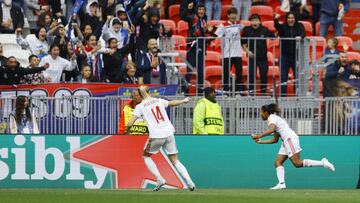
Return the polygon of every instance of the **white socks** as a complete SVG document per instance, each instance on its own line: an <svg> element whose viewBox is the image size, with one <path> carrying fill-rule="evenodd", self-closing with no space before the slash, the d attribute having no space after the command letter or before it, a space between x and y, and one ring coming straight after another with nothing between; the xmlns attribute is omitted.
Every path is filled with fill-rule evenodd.
<svg viewBox="0 0 360 203"><path fill-rule="evenodd" d="M320 166L324 166L323 162L321 161L306 159L304 159L303 162L303 167L307 167Z"/></svg>
<svg viewBox="0 0 360 203"><path fill-rule="evenodd" d="M183 178L185 179L188 185L192 187L193 185L194 187L194 184L191 179L187 171L187 170L182 163L181 163L178 159L174 165Z"/></svg>
<svg viewBox="0 0 360 203"><path fill-rule="evenodd" d="M280 184L284 184L285 182L285 174L284 167L282 166L278 166L276 169L277 176L279 183Z"/></svg>
<svg viewBox="0 0 360 203"><path fill-rule="evenodd" d="M151 157L143 157L145 164L151 173L155 176L157 180L159 180L163 181L164 179L160 174L160 173L156 166Z"/></svg>

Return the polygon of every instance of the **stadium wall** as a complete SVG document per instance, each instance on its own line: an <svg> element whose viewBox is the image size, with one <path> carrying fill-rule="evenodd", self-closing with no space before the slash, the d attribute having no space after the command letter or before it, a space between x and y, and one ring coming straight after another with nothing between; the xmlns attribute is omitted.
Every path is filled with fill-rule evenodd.
<svg viewBox="0 0 360 203"><path fill-rule="evenodd" d="M146 140L147 136L133 136L45 135L1 135L0 140L0 188L94 188L112 189L153 187L155 179L146 169L141 156L142 150ZM198 188L269 188L277 183L274 161L281 143L270 145L259 145L252 141L249 136L176 136L180 159L187 168ZM323 168L306 168L296 169L288 160L285 165L287 188L355 188L359 179L360 155L360 136L301 136L302 158L319 159L326 157L335 165L336 169L335 173ZM160 171L167 181L167 188L184 188L186 184L180 177L163 152L153 157Z"/></svg>

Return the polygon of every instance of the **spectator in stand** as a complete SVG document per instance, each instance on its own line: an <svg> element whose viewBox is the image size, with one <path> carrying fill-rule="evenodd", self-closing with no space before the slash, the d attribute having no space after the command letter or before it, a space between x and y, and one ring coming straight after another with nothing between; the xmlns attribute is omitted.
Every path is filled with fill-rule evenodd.
<svg viewBox="0 0 360 203"><path fill-rule="evenodd" d="M85 64L82 66L81 73L78 77L77 80L77 82L84 83L97 82L97 81L92 74L91 69L91 67L89 65Z"/></svg>
<svg viewBox="0 0 360 203"><path fill-rule="evenodd" d="M39 134L39 131L38 126L36 121L35 112L30 110L30 102L28 97L21 95L16 98L16 107L11 113L9 116L10 124L10 133L13 134Z"/></svg>
<svg viewBox="0 0 360 203"><path fill-rule="evenodd" d="M75 69L76 67L76 55L74 54L71 60L71 62L59 56L60 52L59 46L57 44L53 44L50 48L50 54L41 59L40 66L41 66L47 63L49 64L49 68L45 71L44 70L44 75L47 80L52 83L59 83L62 75L63 71L66 70L70 71Z"/></svg>
<svg viewBox="0 0 360 203"><path fill-rule="evenodd" d="M325 55L329 55L336 54L338 55L340 52L337 48L338 44L338 40L334 37L330 37L327 42L327 46L328 45L325 51Z"/></svg>
<svg viewBox="0 0 360 203"><path fill-rule="evenodd" d="M252 91L254 90L254 83L256 80L256 71L257 67L259 67L261 86L261 93L266 94L267 84L268 65L267 52L267 47L266 38L271 37L275 37L273 33L267 28L262 25L260 16L254 13L250 18L251 25L244 28L242 36L244 38L258 38L254 40L250 39L243 39L242 42L243 47L247 54L249 58L249 90ZM250 94L254 94L251 91ZM258 39L263 38L265 39Z"/></svg>
<svg viewBox="0 0 360 203"><path fill-rule="evenodd" d="M20 80L23 76L28 74L32 74L46 70L49 66L49 64L45 63L44 62L43 67L33 68L30 69L21 67L15 57L11 56L7 59L7 63L5 67L0 67L0 85L13 85L20 84Z"/></svg>
<svg viewBox="0 0 360 203"><path fill-rule="evenodd" d="M0 42L0 67L3 66L5 66L7 61L7 57L3 56L3 46Z"/></svg>
<svg viewBox="0 0 360 203"><path fill-rule="evenodd" d="M196 0L182 0L180 6L180 18L186 22L187 22L190 27L193 25L195 16L196 16L196 12L197 2ZM190 36L190 28L188 31L188 32Z"/></svg>
<svg viewBox="0 0 360 203"><path fill-rule="evenodd" d="M124 58L129 54L134 51L135 46L134 41L134 35L132 34L130 38L131 38L129 44L119 49L118 46L118 42L116 38L110 38L108 42L109 46L109 50L110 49L108 53L103 54L104 67L103 72L103 80L108 81L114 83L120 83L122 82L124 70L122 69L124 61Z"/></svg>
<svg viewBox="0 0 360 203"><path fill-rule="evenodd" d="M354 80L359 80L360 78L360 62L358 60L354 59L352 60L351 60L349 64L350 64L350 74L349 79Z"/></svg>
<svg viewBox="0 0 360 203"><path fill-rule="evenodd" d="M334 29L334 35L337 36L342 36L343 32L343 25L342 18L345 13L349 10L350 5L349 0L326 0L328 1L323 0L321 6L320 27L320 36L325 37L328 31L329 26L332 25Z"/></svg>
<svg viewBox="0 0 360 203"><path fill-rule="evenodd" d="M125 84L140 84L138 78L136 74L137 72L137 67L135 63L131 61L129 61L126 67L126 73L123 78L122 82Z"/></svg>
<svg viewBox="0 0 360 203"><path fill-rule="evenodd" d="M106 21L103 27L102 34L103 32L102 37L105 40L103 41L107 41L111 38L116 38L118 42L117 48L119 49L128 44L130 35L130 31L129 30L122 27L122 21L118 18L117 17L113 18L112 16L108 16Z"/></svg>
<svg viewBox="0 0 360 203"><path fill-rule="evenodd" d="M349 79L350 75L350 66L348 63L347 54L344 52L340 52L339 55L339 59L334 62L326 67L326 71L324 80L327 81L333 79L338 79L345 80L345 81Z"/></svg>
<svg viewBox="0 0 360 203"><path fill-rule="evenodd" d="M312 8L312 15L313 31L313 35L316 35L316 24L319 20L320 16L321 2L321 0L310 0L310 1Z"/></svg>
<svg viewBox="0 0 360 203"><path fill-rule="evenodd" d="M18 30L16 33L16 40L19 45L24 49L29 49L31 53L39 57L40 59L48 54L49 46L49 45L46 38L46 30L44 27L40 27L35 34L27 35L25 39L21 36L22 31Z"/></svg>
<svg viewBox="0 0 360 203"><path fill-rule="evenodd" d="M69 39L67 37L67 33L63 24L59 23L56 27L52 28L51 30L47 32L47 40L49 44L55 44L59 45L60 51L60 55L62 58L66 58L67 48L67 44L69 41Z"/></svg>
<svg viewBox="0 0 360 203"><path fill-rule="evenodd" d="M107 53L106 49L101 47L101 44L99 44L95 35L91 35L87 37L85 43L85 47L80 41L77 45L77 50L78 58L81 64L87 64L91 67L93 75L96 80L101 81L102 77L102 59L100 54L103 53Z"/></svg>
<svg viewBox="0 0 360 203"><path fill-rule="evenodd" d="M279 14L275 14L274 19L274 25L277 31L280 38L280 50L281 50L280 59L280 71L281 91L281 95L284 96L287 94L287 85L283 84L288 82L288 74L291 67L293 72L295 80L296 78L296 44L300 42L301 39L305 37L306 33L305 34L305 29L303 25L297 21L296 16L293 12L286 13L286 20L283 24L279 24L279 20L280 16ZM293 39L289 39L285 40L281 38L295 38Z"/></svg>
<svg viewBox="0 0 360 203"><path fill-rule="evenodd" d="M166 65L162 62L158 56L158 54L160 51L158 48L157 42L155 38L153 38L148 40L148 51L140 54L138 55L136 63L139 68L138 70L140 75L142 75L144 84L166 84Z"/></svg>
<svg viewBox="0 0 360 203"><path fill-rule="evenodd" d="M230 90L230 71L233 65L236 71L236 85L235 90L240 91L244 90L243 86L242 77L242 49L240 41L240 32L243 26L240 24L236 24L236 19L238 12L234 6L227 11L228 21L220 25L217 29L215 33L218 37L222 37L222 51L224 59L223 60L223 83L225 92Z"/></svg>
<svg viewBox="0 0 360 203"><path fill-rule="evenodd" d="M57 22L53 21L51 14L47 12L44 12L40 14L37 21L37 27L43 27L48 31L55 26Z"/></svg>
<svg viewBox="0 0 360 203"><path fill-rule="evenodd" d="M24 75L20 82L22 84L42 84L45 82L45 78L43 72L36 72L38 73ZM31 69L39 67L40 59L35 55L30 55L28 59L29 60L29 64L28 69Z"/></svg>
<svg viewBox="0 0 360 203"><path fill-rule="evenodd" d="M206 9L206 14L208 18L208 20L220 20L221 18L221 13L222 9L221 0L204 0L205 5Z"/></svg>
<svg viewBox="0 0 360 203"><path fill-rule="evenodd" d="M87 39L87 38L93 34L93 31L91 25L87 24L88 25L84 25L82 29L83 40Z"/></svg>
<svg viewBox="0 0 360 203"><path fill-rule="evenodd" d="M237 20L248 20L249 14L251 8L252 2L252 0L232 0L232 5L237 9L239 13L238 12Z"/></svg>
<svg viewBox="0 0 360 203"><path fill-rule="evenodd" d="M45 12L46 13L51 14L51 7L46 0L26 0L26 7L25 12L26 10L26 16L29 23L30 28L33 32L36 31L38 18L41 14Z"/></svg>
<svg viewBox="0 0 360 203"><path fill-rule="evenodd" d="M77 81L79 75L81 74L78 67L82 67L83 66L83 61L80 60L77 56L75 51L77 47L76 48L76 44L69 41L66 45L67 48L64 56L61 55L61 51L60 49L60 54L59 56L69 61L70 61L74 54L76 55L76 68L73 70L69 71L65 70L63 71L63 75L65 75L65 78L60 78L62 79L61 81L71 82L76 81ZM84 64L85 66L86 64L86 63Z"/></svg>
<svg viewBox="0 0 360 203"><path fill-rule="evenodd" d="M140 31L137 37L136 42L136 48L141 51L146 52L147 52L147 42L152 38L158 39L159 37L164 36L165 29L163 25L159 23L160 18L160 14L159 9L155 7L151 7L151 4L147 1L146 0L145 6L138 13L134 21L134 25L136 26L140 26Z"/></svg>
<svg viewBox="0 0 360 203"><path fill-rule="evenodd" d="M0 33L14 33L16 29L17 30L22 30L24 26L24 16L20 8L14 5L13 5L11 0L5 0L2 2L0 2L0 24L1 22L0 29Z"/></svg>
<svg viewBox="0 0 360 203"><path fill-rule="evenodd" d="M107 16L114 16L115 14L116 0L98 0L100 9L101 9L102 17L102 18L104 22L107 18Z"/></svg>
<svg viewBox="0 0 360 203"><path fill-rule="evenodd" d="M306 20L310 18L310 14L306 5L306 0L291 0L289 1L290 5L290 11L295 13L296 19L299 20Z"/></svg>
<svg viewBox="0 0 360 203"><path fill-rule="evenodd" d="M80 19L81 25L81 27L85 27L85 25L90 25L92 30L92 34L94 34L98 40L100 38L102 29L102 24L101 17L102 15L101 10L99 6L99 4L97 0L89 0L87 4L85 9L86 11L84 12L81 8L78 14Z"/></svg>
<svg viewBox="0 0 360 203"><path fill-rule="evenodd" d="M167 0L166 3L164 10L165 14L165 18L168 19L169 19L169 8L172 4L173 5L177 4L177 0Z"/></svg>
<svg viewBox="0 0 360 203"><path fill-rule="evenodd" d="M186 58L187 60L192 66L197 68L197 73L198 77L197 84L197 93L203 93L204 73L204 66L203 62L206 51L206 40L203 38L213 35L214 28L207 24L207 17L205 13L206 11L204 4L198 4L196 10L196 16L193 16L193 20L191 24L189 24L189 40L192 40L188 44L188 50ZM192 70L187 66L187 71L186 80L190 83L190 79ZM190 6L188 4L188 9ZM192 4L194 3L189 3ZM187 21L190 22L192 21Z"/></svg>
<svg viewBox="0 0 360 203"><path fill-rule="evenodd" d="M122 6L124 5L119 4L117 5L116 6L116 10L115 8L116 14L116 15L120 20L120 21L124 23L126 20L128 24L129 22L128 16L124 7Z"/></svg>

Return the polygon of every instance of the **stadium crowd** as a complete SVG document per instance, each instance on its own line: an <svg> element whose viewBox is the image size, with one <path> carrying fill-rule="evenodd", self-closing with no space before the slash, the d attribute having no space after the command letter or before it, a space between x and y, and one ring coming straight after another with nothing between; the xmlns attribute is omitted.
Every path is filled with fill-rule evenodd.
<svg viewBox="0 0 360 203"><path fill-rule="evenodd" d="M319 35L323 37L336 36L328 39L328 47L325 54L340 54L339 62L329 65L325 77L344 77L348 79L360 79L359 63L360 53L353 52L352 41L344 40L350 37L343 37L344 24L343 20L350 8L349 0L329 0L324 3L320 0L291 0L287 1L271 0L185 0L181 1L173 0L78 0L60 1L56 0L3 0L0 4L0 33L12 33L16 35L16 42L21 48L29 51L28 61L29 67L21 68L16 55L7 58L3 54L7 44L6 39L1 39L0 50L0 85L55 83L66 81L71 82L101 82L143 84L169 84L167 76L168 68L158 53L162 51L160 45L162 40L175 39L175 46L184 47L188 64L184 76L189 83L193 82L194 75L192 67L196 67L197 80L198 84L204 84L204 68L209 69L207 61L212 53L217 51L224 60L220 79L224 85L224 90L230 90L229 79L232 65L235 67L236 91L254 90L254 74L258 66L260 71L261 92L266 94L266 86L268 82L269 64L273 57L281 59L278 65L281 73L280 81L285 84L289 79L290 68L295 78L296 66L295 58L296 46L295 41L280 43L280 56L273 56L265 51L271 49L265 39L274 37L302 39L307 36ZM243 69L245 57L249 73L249 84L247 88L243 81ZM232 38L237 41L223 42L220 50L215 49L222 44L215 37ZM288 89L283 85L281 92L286 93ZM179 44L179 39L185 39L185 44ZM255 42L248 37L260 38ZM202 37L213 37L211 41ZM204 87L198 85L200 93ZM351 52L350 61L346 55ZM213 88L216 82L210 81ZM179 28L186 29L183 34ZM271 12L265 12L269 7Z"/></svg>

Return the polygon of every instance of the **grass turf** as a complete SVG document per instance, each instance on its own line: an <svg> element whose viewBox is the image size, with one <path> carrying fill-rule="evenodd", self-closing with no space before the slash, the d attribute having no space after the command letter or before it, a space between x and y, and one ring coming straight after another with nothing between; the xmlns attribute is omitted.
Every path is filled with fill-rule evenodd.
<svg viewBox="0 0 360 203"><path fill-rule="evenodd" d="M130 203L138 202L145 203L176 203L181 202L198 203L208 203L219 202L223 203L232 202L261 203L279 203L279 202L294 203L360 203L360 190L314 190L290 189L278 191L251 189L198 189L194 192L190 192L186 190L162 190L158 192L153 192L150 190L107 190L55 189L2 189L0 192L0 202L7 203L15 203L20 202L33 203L65 203L69 202L80 203L98 202L103 203L123 202Z"/></svg>

